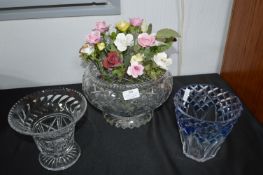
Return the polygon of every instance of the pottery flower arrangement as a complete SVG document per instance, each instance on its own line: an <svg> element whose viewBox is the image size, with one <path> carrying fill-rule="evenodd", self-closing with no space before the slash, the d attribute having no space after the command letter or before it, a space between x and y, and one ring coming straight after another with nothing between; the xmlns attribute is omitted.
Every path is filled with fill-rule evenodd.
<svg viewBox="0 0 263 175"><path fill-rule="evenodd" d="M109 82L126 83L134 83L157 79L163 75L172 63L172 61L164 51L165 51L171 47L173 43L179 35L177 32L171 29L165 29L159 30L156 34L152 33L152 25L146 23L142 18L132 18L128 21L119 21L111 32L110 27L105 21L99 21L91 32L87 35L85 43L80 50L80 55L84 61L91 61L95 64L101 75L101 78Z"/></svg>

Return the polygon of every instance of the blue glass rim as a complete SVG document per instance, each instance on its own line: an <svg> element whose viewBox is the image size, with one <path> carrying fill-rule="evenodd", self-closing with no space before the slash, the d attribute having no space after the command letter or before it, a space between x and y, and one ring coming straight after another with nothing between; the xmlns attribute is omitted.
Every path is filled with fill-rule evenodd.
<svg viewBox="0 0 263 175"><path fill-rule="evenodd" d="M212 84L200 83L202 84L194 83L196 84L191 84L184 86L177 90L175 94L173 99L174 101L175 109L175 113L178 110L180 112L185 116L187 116L189 118L199 122L215 123L224 124L230 122L239 118L241 115L243 109L242 105L243 106L241 101L238 96L233 93L230 91ZM178 104L177 106L177 101L179 101L179 99L177 99L177 96L180 96L180 92L183 90L188 88L188 90L190 86L208 86L217 88L223 90L232 96L237 100L237 102L240 106L240 107L237 114L230 118L226 120L222 121L217 121L203 120L190 115L183 110Z"/></svg>

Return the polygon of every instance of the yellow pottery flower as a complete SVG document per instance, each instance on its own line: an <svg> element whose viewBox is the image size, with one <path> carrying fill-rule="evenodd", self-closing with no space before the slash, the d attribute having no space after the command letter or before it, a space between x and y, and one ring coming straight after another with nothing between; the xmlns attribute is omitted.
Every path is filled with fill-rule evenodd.
<svg viewBox="0 0 263 175"><path fill-rule="evenodd" d="M130 62L130 63L137 62L142 62L144 59L144 55L139 53L137 54L132 56Z"/></svg>
<svg viewBox="0 0 263 175"><path fill-rule="evenodd" d="M101 51L105 48L105 44L106 43L102 42L97 44L97 48Z"/></svg>
<svg viewBox="0 0 263 175"><path fill-rule="evenodd" d="M124 32L129 28L130 24L130 23L125 21L121 21L116 24L116 28L122 32Z"/></svg>

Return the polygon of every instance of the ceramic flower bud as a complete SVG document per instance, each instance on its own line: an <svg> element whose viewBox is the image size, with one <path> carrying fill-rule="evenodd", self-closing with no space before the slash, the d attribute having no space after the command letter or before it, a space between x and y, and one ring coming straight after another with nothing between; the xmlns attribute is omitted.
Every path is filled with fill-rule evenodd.
<svg viewBox="0 0 263 175"><path fill-rule="evenodd" d="M130 25L130 23L125 21L121 21L117 23L116 26L117 29L122 32L126 32Z"/></svg>
<svg viewBox="0 0 263 175"><path fill-rule="evenodd" d="M143 22L141 26L141 30L144 34L145 33L149 30L148 29L149 24L145 22Z"/></svg>

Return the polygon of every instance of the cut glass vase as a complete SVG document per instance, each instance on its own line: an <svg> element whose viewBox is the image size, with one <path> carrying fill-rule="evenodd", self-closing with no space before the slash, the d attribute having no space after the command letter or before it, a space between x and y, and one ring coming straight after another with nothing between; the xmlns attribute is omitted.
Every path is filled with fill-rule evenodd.
<svg viewBox="0 0 263 175"><path fill-rule="evenodd" d="M39 150L40 150L39 159L40 164L45 168L49 170L56 171L65 169L73 165L78 159L81 153L80 148L74 139L75 124L85 113L87 106L87 102L84 96L80 93L74 90L65 88L61 88L57 89L51 89L39 91L26 96L18 101L11 109L8 116L8 121L11 127L16 131L22 134L33 136L33 138Z"/></svg>
<svg viewBox="0 0 263 175"><path fill-rule="evenodd" d="M183 153L188 157L199 162L203 162L215 157L218 151L240 116L243 108L239 98L228 91L212 85L206 84L196 84L181 88L175 95L174 98L175 109L177 121L179 127L179 131L183 148Z"/></svg>

